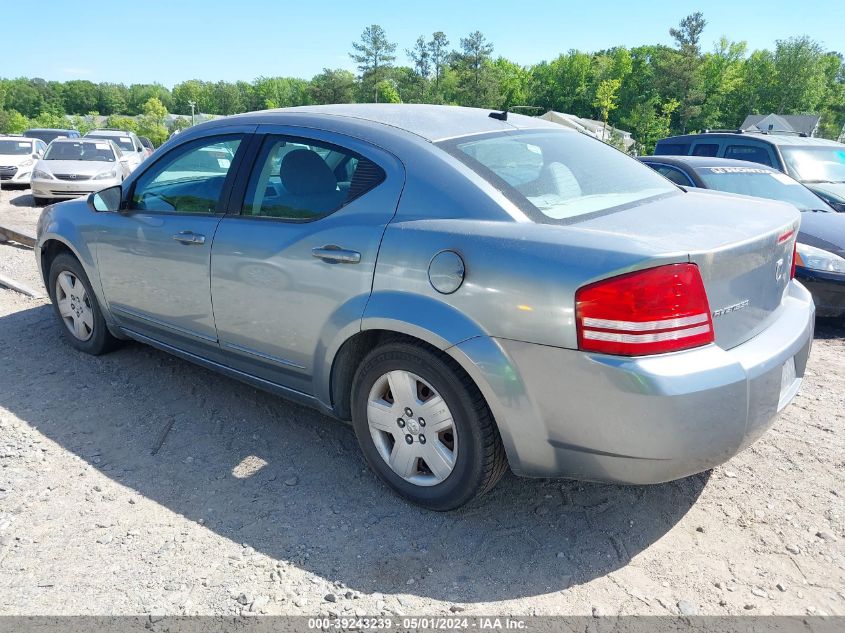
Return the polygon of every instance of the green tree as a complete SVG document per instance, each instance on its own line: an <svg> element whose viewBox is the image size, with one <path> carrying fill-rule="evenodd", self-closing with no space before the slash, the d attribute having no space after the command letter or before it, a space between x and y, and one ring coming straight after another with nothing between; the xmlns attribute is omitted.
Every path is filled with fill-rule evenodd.
<svg viewBox="0 0 845 633"><path fill-rule="evenodd" d="M352 103L355 99L355 76L349 71L341 69L324 69L321 73L313 77L308 88L310 99L316 104Z"/></svg>
<svg viewBox="0 0 845 633"><path fill-rule="evenodd" d="M376 23L365 28L358 42L352 42L353 51L349 57L355 62L360 73L363 88L365 93L371 89L374 99L378 101L379 91L377 86L385 78L385 70L391 67L395 59L396 44L389 41L383 28Z"/></svg>
<svg viewBox="0 0 845 633"><path fill-rule="evenodd" d="M97 106L81 110L67 111L76 114L80 114L94 110L101 112L106 115L127 112L129 92L125 85L112 83L100 83L97 88L98 93L97 98Z"/></svg>
<svg viewBox="0 0 845 633"><path fill-rule="evenodd" d="M427 44L433 76L433 96L436 101L442 100L442 88L441 84L449 62L450 56L449 46L450 42L444 32L439 31L432 33L432 37Z"/></svg>
<svg viewBox="0 0 845 633"><path fill-rule="evenodd" d="M97 85L90 81L84 80L72 80L64 83L63 111L74 114L81 114L98 108L100 92Z"/></svg>
<svg viewBox="0 0 845 633"><path fill-rule="evenodd" d="M0 133L6 133L17 134L21 133L30 127L29 119L14 109L0 111Z"/></svg>
<svg viewBox="0 0 845 633"><path fill-rule="evenodd" d="M494 47L480 31L474 31L465 38L461 38L460 43L461 49L453 54L453 60L452 64L458 75L458 96L462 105L478 107L496 107L500 99L496 77L492 67L492 62L491 58Z"/></svg>
<svg viewBox="0 0 845 633"><path fill-rule="evenodd" d="M164 142L168 136L168 131L166 125L167 110L161 101L156 97L151 97L144 105L142 109L143 113L138 119L136 125L136 131L139 135L144 136L150 139L154 146L158 146Z"/></svg>
<svg viewBox="0 0 845 633"><path fill-rule="evenodd" d="M602 122L603 122L606 136L607 125L610 112L614 110L618 107L618 95L621 84L621 79L608 79L601 82L597 88L594 106L599 110Z"/></svg>

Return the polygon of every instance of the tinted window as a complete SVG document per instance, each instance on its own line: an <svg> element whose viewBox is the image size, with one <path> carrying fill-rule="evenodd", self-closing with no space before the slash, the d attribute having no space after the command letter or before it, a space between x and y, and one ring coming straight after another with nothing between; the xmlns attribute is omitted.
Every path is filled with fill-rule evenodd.
<svg viewBox="0 0 845 633"><path fill-rule="evenodd" d="M654 169L659 173L674 183L684 186L689 186L692 184L690 180L683 172L676 168L664 165L653 165Z"/></svg>
<svg viewBox="0 0 845 633"><path fill-rule="evenodd" d="M698 156L713 157L717 156L719 145L717 144L697 144L693 151L693 155Z"/></svg>
<svg viewBox="0 0 845 633"><path fill-rule="evenodd" d="M689 143L666 143L658 142L655 151L655 155L687 155L689 151L690 145Z"/></svg>
<svg viewBox="0 0 845 633"><path fill-rule="evenodd" d="M724 157L738 160L742 160L772 166L772 163L768 151L764 148L756 146L740 145L731 145L726 148Z"/></svg>
<svg viewBox="0 0 845 633"><path fill-rule="evenodd" d="M443 142L439 145L464 162L506 195L535 220L544 222L567 219L642 201L660 195L677 192L676 188L667 183L649 168L602 142L574 132L544 130L484 135Z"/></svg>
<svg viewBox="0 0 845 633"><path fill-rule="evenodd" d="M187 213L216 213L223 185L241 141L240 137L217 137L195 142L172 151L158 161L139 178L133 191L130 208L139 210Z"/></svg>
<svg viewBox="0 0 845 633"><path fill-rule="evenodd" d="M757 168L753 167L744 168L738 167L708 167L695 170L708 188L733 193L789 202L802 210L826 209L826 205L818 197L805 187L785 174L761 167Z"/></svg>
<svg viewBox="0 0 845 633"><path fill-rule="evenodd" d="M307 221L328 215L381 183L385 177L384 172L370 160L351 151L336 146L303 139L269 135L265 140L247 189L242 214L247 216L268 217L297 221Z"/></svg>

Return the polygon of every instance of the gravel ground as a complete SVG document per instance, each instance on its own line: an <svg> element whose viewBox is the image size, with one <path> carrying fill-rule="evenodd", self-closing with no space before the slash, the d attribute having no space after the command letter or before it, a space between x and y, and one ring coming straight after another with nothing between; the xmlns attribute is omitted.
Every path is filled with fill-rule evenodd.
<svg viewBox="0 0 845 633"><path fill-rule="evenodd" d="M77 353L64 343L48 303L0 288L0 615L23 614L439 614L845 614L845 328L820 323L803 390L764 439L713 472L662 485L629 487L506 477L492 493L460 511L439 515L407 505L388 492L365 467L350 427L141 345L132 344L99 359ZM0 223L33 229L38 215L26 191L0 192ZM31 251L0 243L0 271L41 290Z"/></svg>

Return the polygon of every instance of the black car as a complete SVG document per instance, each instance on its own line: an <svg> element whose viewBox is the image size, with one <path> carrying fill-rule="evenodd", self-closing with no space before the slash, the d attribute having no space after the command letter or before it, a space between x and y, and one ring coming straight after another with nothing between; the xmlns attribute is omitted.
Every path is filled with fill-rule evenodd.
<svg viewBox="0 0 845 633"><path fill-rule="evenodd" d="M845 214L837 213L815 193L787 175L769 167L744 161L716 158L684 156L652 156L639 158L641 161L675 183L684 187L696 187L787 202L797 207L802 214L797 246L796 275L813 294L818 317L845 317Z"/></svg>
<svg viewBox="0 0 845 633"><path fill-rule="evenodd" d="M655 148L655 155L716 157L760 163L778 170L791 176L815 192L837 211L845 213L845 144L829 140L784 133L737 131L715 131L671 137L658 141Z"/></svg>
<svg viewBox="0 0 845 633"><path fill-rule="evenodd" d="M78 130L70 129L36 128L27 130L23 134L23 136L31 138L37 138L48 144L53 140L60 137L71 138L78 138L81 136Z"/></svg>

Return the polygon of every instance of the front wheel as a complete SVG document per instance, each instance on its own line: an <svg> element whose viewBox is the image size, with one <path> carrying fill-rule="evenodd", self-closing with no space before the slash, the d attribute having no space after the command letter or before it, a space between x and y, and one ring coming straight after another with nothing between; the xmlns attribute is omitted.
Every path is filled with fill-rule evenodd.
<svg viewBox="0 0 845 633"><path fill-rule="evenodd" d="M506 471L507 463L500 437L486 402L473 382L449 356L412 343L396 342L377 347L364 359L354 378L352 392L352 420L358 440L368 464L391 488L410 501L433 510L443 511L457 508L491 489Z"/></svg>
<svg viewBox="0 0 845 633"><path fill-rule="evenodd" d="M63 333L70 344L81 351L94 355L99 355L110 351L118 344L118 340L109 332L98 303L86 274L78 260L68 253L61 253L51 262L48 288L55 313L62 324Z"/></svg>

